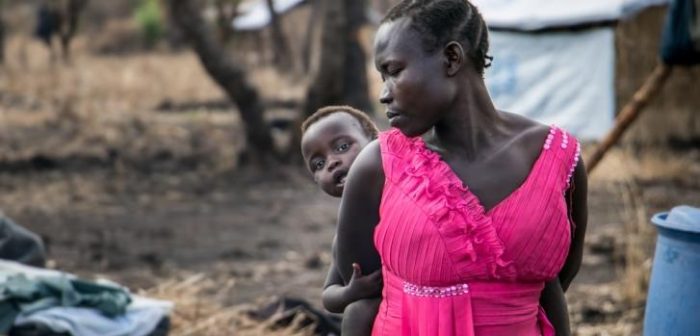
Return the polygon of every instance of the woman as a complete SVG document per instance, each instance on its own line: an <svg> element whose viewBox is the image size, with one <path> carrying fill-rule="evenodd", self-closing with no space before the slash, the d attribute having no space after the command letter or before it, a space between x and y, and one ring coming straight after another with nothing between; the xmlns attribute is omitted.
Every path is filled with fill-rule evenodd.
<svg viewBox="0 0 700 336"><path fill-rule="evenodd" d="M381 304L372 335L570 335L564 292L580 267L586 223L586 171L579 157L580 148L577 140L561 129L545 126L520 116L495 109L483 81L483 70L488 64L488 37L485 23L476 8L465 0L402 1L390 10L380 26L375 39L375 64L384 82L380 102L386 106L392 128L362 150L349 174L340 209L336 263L346 282L352 274L352 263L358 262L367 273L382 268L384 286Z"/></svg>

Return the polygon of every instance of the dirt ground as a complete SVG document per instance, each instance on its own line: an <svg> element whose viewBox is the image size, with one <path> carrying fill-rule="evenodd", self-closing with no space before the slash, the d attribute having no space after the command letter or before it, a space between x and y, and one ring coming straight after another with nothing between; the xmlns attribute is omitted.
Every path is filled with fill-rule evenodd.
<svg viewBox="0 0 700 336"><path fill-rule="evenodd" d="M36 42L15 38L10 41L6 67L0 67L0 206L6 214L46 239L52 267L91 277L107 277L137 290L153 288L165 282L201 275L214 284L199 297L226 307L254 303L277 295L299 297L319 306L320 290L328 264L338 201L319 192L301 167L281 166L264 169L239 166L236 157L242 145L241 126L232 108L195 107L176 112L160 111L156 108L167 100L169 104L202 103L225 100L190 53L157 53L108 57L77 53L72 66L50 65L45 51ZM615 148L589 179L589 229L583 268L567 296L576 335L637 335L640 330L655 234L647 218L678 204L700 204L700 148L677 150L669 148ZM304 87L277 82L267 69L256 71L253 79L266 96L287 99L301 96Z"/></svg>

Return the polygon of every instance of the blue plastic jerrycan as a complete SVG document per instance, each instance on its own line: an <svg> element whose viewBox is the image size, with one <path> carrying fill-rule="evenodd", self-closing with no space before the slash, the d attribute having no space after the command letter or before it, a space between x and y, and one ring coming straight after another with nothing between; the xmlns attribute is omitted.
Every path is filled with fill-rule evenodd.
<svg viewBox="0 0 700 336"><path fill-rule="evenodd" d="M658 236L653 263L644 319L644 336L700 336L700 208L688 206L676 206L669 212L660 213L652 217L652 222L657 226Z"/></svg>

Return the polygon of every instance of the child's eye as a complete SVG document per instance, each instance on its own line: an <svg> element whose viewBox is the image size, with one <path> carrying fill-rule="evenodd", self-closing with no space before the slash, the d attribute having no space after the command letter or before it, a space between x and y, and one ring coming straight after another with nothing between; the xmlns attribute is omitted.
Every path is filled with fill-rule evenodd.
<svg viewBox="0 0 700 336"><path fill-rule="evenodd" d="M322 169L325 164L325 160L321 159L318 159L311 162L311 167L312 171L316 171Z"/></svg>
<svg viewBox="0 0 700 336"><path fill-rule="evenodd" d="M339 152L343 152L349 149L350 148L350 144L346 143L342 143L344 144L340 144L337 148L338 153Z"/></svg>

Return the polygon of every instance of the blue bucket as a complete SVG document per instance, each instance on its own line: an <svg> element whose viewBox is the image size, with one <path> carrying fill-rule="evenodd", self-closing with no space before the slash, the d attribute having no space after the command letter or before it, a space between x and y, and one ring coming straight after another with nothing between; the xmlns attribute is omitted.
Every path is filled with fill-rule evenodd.
<svg viewBox="0 0 700 336"><path fill-rule="evenodd" d="M669 212L660 213L652 217L652 222L658 227L658 236L653 264L644 320L644 336L700 336L700 208L688 206L676 206Z"/></svg>

